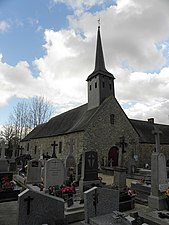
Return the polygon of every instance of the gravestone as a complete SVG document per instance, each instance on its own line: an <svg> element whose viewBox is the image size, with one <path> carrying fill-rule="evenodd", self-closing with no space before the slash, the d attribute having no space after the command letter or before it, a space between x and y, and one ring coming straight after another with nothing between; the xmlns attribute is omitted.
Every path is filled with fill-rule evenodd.
<svg viewBox="0 0 169 225"><path fill-rule="evenodd" d="M76 164L75 159L73 155L73 148L74 142L72 138L69 142L67 142L68 147L69 145L69 150L68 155L65 160L65 165L68 178L71 174L72 173L74 174L76 171Z"/></svg>
<svg viewBox="0 0 169 225"><path fill-rule="evenodd" d="M167 174L166 164L166 160L164 154L162 153L160 153L160 132L157 126L156 125L153 132L155 136L156 150L156 151L152 153L151 162L151 194L148 198L148 205L149 207L154 209L161 210L165 209L166 207L165 195L164 194L168 187Z"/></svg>
<svg viewBox="0 0 169 225"><path fill-rule="evenodd" d="M123 155L126 151L125 152L125 147L127 147L127 142L126 144L125 139L124 136L120 137L120 142L116 144L120 147L119 151L118 162L118 167L115 167L114 170L114 181L113 186L115 186L119 191L123 191L126 187L126 183L127 169L124 167L123 162Z"/></svg>
<svg viewBox="0 0 169 225"><path fill-rule="evenodd" d="M5 142L3 139L0 144L1 151L0 166L0 172L7 172L8 170L8 163L5 156Z"/></svg>
<svg viewBox="0 0 169 225"><path fill-rule="evenodd" d="M64 200L50 195L47 195L41 192L32 191L32 190L27 189L18 195L18 225L40 225L45 224L56 225L62 225L66 224L64 216Z"/></svg>
<svg viewBox="0 0 169 225"><path fill-rule="evenodd" d="M44 173L44 186L46 190L47 188L48 190L49 186L54 186L59 185L59 186L63 184L65 179L65 169L64 165L62 161L56 158L52 158L52 159L47 160L45 164Z"/></svg>
<svg viewBox="0 0 169 225"><path fill-rule="evenodd" d="M30 160L28 163L27 172L27 183L30 184L36 184L41 183L41 162L39 160L33 159L34 160Z"/></svg>
<svg viewBox="0 0 169 225"><path fill-rule="evenodd" d="M111 213L115 210L119 210L119 192L116 190L105 188L94 187L84 192L84 204L85 218L85 222L88 223L90 218L95 217L99 215L103 215Z"/></svg>
<svg viewBox="0 0 169 225"><path fill-rule="evenodd" d="M102 184L98 178L98 156L97 152L93 151L87 151L82 154L82 169L81 178L79 182L79 189L81 193L81 198L83 198L83 192L89 189L94 186L98 186Z"/></svg>

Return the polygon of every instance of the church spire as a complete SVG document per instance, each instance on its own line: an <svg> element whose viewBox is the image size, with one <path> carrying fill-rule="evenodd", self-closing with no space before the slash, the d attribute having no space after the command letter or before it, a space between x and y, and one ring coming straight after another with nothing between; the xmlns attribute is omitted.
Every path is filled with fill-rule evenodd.
<svg viewBox="0 0 169 225"><path fill-rule="evenodd" d="M98 27L97 39L96 54L95 63L95 67L94 71L103 71L107 70L105 68L104 56L103 53L101 40L100 29L100 24Z"/></svg>
<svg viewBox="0 0 169 225"><path fill-rule="evenodd" d="M97 41L96 48L95 63L95 67L93 73L88 76L87 81L95 76L99 73L101 73L106 76L110 77L114 79L114 76L106 70L104 59L103 49L102 48L102 44L100 30L100 19L99 22L97 34Z"/></svg>
<svg viewBox="0 0 169 225"><path fill-rule="evenodd" d="M115 98L114 89L114 78L113 74L109 73L106 69L105 65L103 52L101 38L100 29L100 25L99 23L97 34L96 52L95 59L95 67L93 72L89 75L87 79L88 85L88 110L92 109L96 107L100 106L105 99L110 96L114 96Z"/></svg>

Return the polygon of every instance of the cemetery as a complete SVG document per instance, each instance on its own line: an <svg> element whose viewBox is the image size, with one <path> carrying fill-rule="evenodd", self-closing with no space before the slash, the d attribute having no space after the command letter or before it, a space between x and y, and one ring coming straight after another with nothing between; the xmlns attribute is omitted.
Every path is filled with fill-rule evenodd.
<svg viewBox="0 0 169 225"><path fill-rule="evenodd" d="M9 165L5 162L4 151L4 142L1 143L1 159L0 164L1 168L0 177L0 197L1 202L17 200L18 209L17 212L17 225L46 224L54 225L56 224L60 225L77 223L83 225L96 224L100 225L115 224L154 224L169 224L169 204L166 193L169 195L167 173L165 157L160 150L160 131L156 125L153 132L155 137L156 149L152 154L151 161L151 166L149 170L142 168L139 173L136 171L135 176L139 179L130 179L130 186L127 182L127 170L123 163L124 151L122 147L119 156L119 165L115 167L113 172L112 181L107 184L105 180L103 181L100 176L105 176L98 169L98 156L96 151L87 151L83 153L78 166L76 164L72 153L73 149L73 140L70 141L68 155L64 161L56 157L57 144L51 145L53 150L52 156L48 158L32 159L28 159L22 158L21 166L16 164L17 170L15 173L9 172ZM143 207L142 210L139 210L139 205ZM20 185L20 190L15 187ZM80 170L76 169L80 166Z"/></svg>
<svg viewBox="0 0 169 225"><path fill-rule="evenodd" d="M164 125L156 125L152 119L147 122L143 122L135 120L129 120L119 105L115 98L114 91L114 76L106 70L103 56L100 33L100 26L98 26L96 61L94 72L86 79L89 84L89 100L88 104L83 105L53 118L43 125L31 131L12 152L11 158L6 159L5 150L8 144L1 140L0 145L0 209L7 202L16 202L15 225L69 225L67 224L89 225L169 225L169 188L166 163L166 156L161 150L161 139L164 144L168 136L162 134L160 128L168 130ZM101 91L95 92L97 86L95 82L95 89L90 86L94 84L97 75L99 82L103 81ZM145 164L144 152L149 154L146 159L149 162ZM103 91L105 85L109 87L110 91ZM143 128L146 128L146 136L143 135ZM138 145L138 153L133 147ZM104 178L109 177L108 183ZM62 146L64 143L64 150L62 153ZM109 176L105 176L106 172Z"/></svg>

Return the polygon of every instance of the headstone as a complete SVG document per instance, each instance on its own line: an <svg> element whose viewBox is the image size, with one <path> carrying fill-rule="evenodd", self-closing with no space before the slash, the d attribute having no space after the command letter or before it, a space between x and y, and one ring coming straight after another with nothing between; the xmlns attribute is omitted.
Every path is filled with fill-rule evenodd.
<svg viewBox="0 0 169 225"><path fill-rule="evenodd" d="M48 190L49 186L54 186L59 185L59 186L63 184L65 179L65 169L64 165L62 161L56 158L52 158L52 159L47 160L45 164L44 175L44 186L46 190L47 188Z"/></svg>
<svg viewBox="0 0 169 225"><path fill-rule="evenodd" d="M8 170L8 163L5 156L5 142L3 139L0 144L1 150L0 166L0 172L7 172Z"/></svg>
<svg viewBox="0 0 169 225"><path fill-rule="evenodd" d="M124 136L120 137L120 142L116 144L120 147L119 151L118 162L118 167L115 167L114 170L114 181L113 185L117 188L118 188L119 191L123 191L126 187L126 177L127 169L123 167L123 155L126 151L125 152L125 147L127 147L127 142L126 144L125 139Z"/></svg>
<svg viewBox="0 0 169 225"><path fill-rule="evenodd" d="M153 132L155 136L156 147L156 151L152 153L151 162L151 194L148 198L148 204L150 208L155 208L153 209L161 210L166 208L165 196L164 194L168 187L167 174L166 164L166 160L164 154L162 153L160 153L160 140L159 136L160 132L157 126L154 130Z"/></svg>
<svg viewBox="0 0 169 225"><path fill-rule="evenodd" d="M82 193L88 189L90 189L92 186L100 184L100 180L98 178L98 157L97 152L93 151L86 151L88 152L84 152L82 156L82 175L79 184L81 193Z"/></svg>
<svg viewBox="0 0 169 225"><path fill-rule="evenodd" d="M40 160L38 160L32 159L34 160L30 160L28 163L27 172L27 183L32 184L42 183L41 182L41 164Z"/></svg>
<svg viewBox="0 0 169 225"><path fill-rule="evenodd" d="M85 222L88 223L90 218L95 217L99 215L103 215L111 213L115 210L119 210L119 192L116 190L105 188L94 187L84 192L84 204L85 218Z"/></svg>
<svg viewBox="0 0 169 225"><path fill-rule="evenodd" d="M64 212L64 200L50 195L47 195L41 192L32 191L32 190L27 189L17 196L19 197L18 201L18 225L40 225L45 224L56 225L63 225L67 223L65 223Z"/></svg>
<svg viewBox="0 0 169 225"><path fill-rule="evenodd" d="M67 141L68 147L69 145L69 150L68 155L65 160L65 165L67 173L68 178L71 174L71 173L75 173L76 171L76 164L75 159L73 155L73 148L74 142L72 138L68 143Z"/></svg>

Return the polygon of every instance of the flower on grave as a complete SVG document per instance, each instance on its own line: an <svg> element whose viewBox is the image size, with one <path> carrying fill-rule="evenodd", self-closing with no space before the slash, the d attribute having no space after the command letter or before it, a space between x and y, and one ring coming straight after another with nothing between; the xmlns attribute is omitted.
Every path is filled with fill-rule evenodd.
<svg viewBox="0 0 169 225"><path fill-rule="evenodd" d="M61 193L64 194L74 194L75 192L74 188L70 187L62 187L61 189Z"/></svg>
<svg viewBox="0 0 169 225"><path fill-rule="evenodd" d="M1 179L1 191L6 191L15 189L14 188L14 183L11 181L10 180L8 176L3 176Z"/></svg>
<svg viewBox="0 0 169 225"><path fill-rule="evenodd" d="M165 193L165 196L168 197L169 197L169 188L168 188Z"/></svg>

